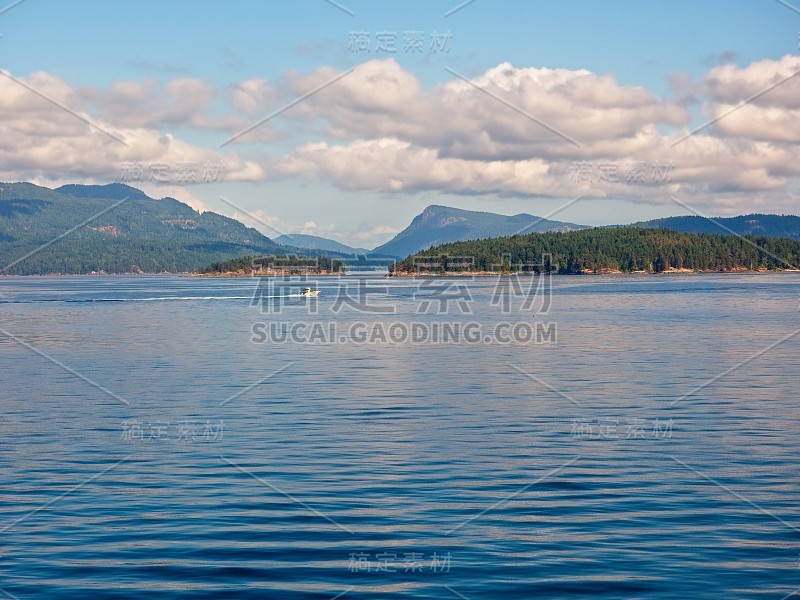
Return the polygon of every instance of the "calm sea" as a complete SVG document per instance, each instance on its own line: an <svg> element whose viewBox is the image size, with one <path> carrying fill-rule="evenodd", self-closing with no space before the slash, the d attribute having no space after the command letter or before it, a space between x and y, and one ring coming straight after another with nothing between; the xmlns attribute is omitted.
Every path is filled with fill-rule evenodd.
<svg viewBox="0 0 800 600"><path fill-rule="evenodd" d="M443 281L317 279L307 285L322 290L317 301L295 297L302 282L281 285L249 279L141 277L0 278L0 596L15 598L215 598L356 599L379 598L783 598L800 591L800 372L798 368L800 277L789 273L756 275L553 277L551 292L533 289L530 279L504 284L491 279Z"/></svg>

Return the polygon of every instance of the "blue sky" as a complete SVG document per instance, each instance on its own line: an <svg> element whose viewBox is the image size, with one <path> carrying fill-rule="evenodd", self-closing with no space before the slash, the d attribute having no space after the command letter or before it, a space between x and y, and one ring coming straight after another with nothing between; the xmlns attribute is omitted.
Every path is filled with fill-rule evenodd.
<svg viewBox="0 0 800 600"><path fill-rule="evenodd" d="M659 102L687 111L683 121L673 113L654 118L651 125L664 133L692 129L715 114L713 103L743 101L749 88L744 79L759 80L760 73L775 65L775 78L793 65L786 57L797 56L800 13L775 0L676 2L617 0L609 3L476 0L446 17L459 1L399 2L340 1L341 8L324 0L234 3L142 0L137 2L27 0L0 15L2 68L85 116L118 131L154 129L195 148L198 157L222 151L218 145L236 131L236 124L263 118L314 87L312 83L374 60L377 69L396 73L406 87L420 85L418 96L431 114L421 117L414 134L381 125L391 119L414 121L417 117L390 105L391 98L373 98L328 112L322 93L305 107L295 106L266 124L276 135L225 149L264 172L196 185L142 185L155 195L170 194L198 206L243 217L219 199L220 195L282 231L318 233L355 245L378 245L430 203L512 214L520 212L546 215L573 198L569 193L551 195L552 184L542 181L525 186L492 175L499 163L476 179L463 171L483 167L489 162L536 159L546 166L565 166L588 157L566 154L561 147L497 150L502 136L476 151L488 135L475 127L474 140L468 140L469 124L457 134L442 132L441 141L455 136L464 140L446 152L439 142L420 132L447 118L446 99L436 93L443 86L459 84L452 71L476 80L506 62L520 71L496 73L483 81L516 106L538 116L529 82L539 82L542 68L575 74L590 72L599 94L578 82L569 97L580 104L577 111L606 109L602 90L634 98L643 90ZM715 215L747 212L748 197L758 197L758 212L789 212L797 194L796 174L776 165L775 160L787 160L798 144L794 138L746 133L746 123L716 133L730 148L740 148L742 137L765 153L752 175L729 189L724 175L695 164L703 149L695 148L691 170L686 156L677 157L687 177L675 189ZM687 212L680 204L612 188L593 191L552 218L590 224L625 222ZM346 172L358 156L351 146L367 139L376 144L387 137L418 150L413 169L422 169L431 155L422 149L461 161L442 165L459 173L417 179L388 166L383 180ZM157 103L170 92L170 82L191 80L198 90L210 90L208 100L194 107L207 116L201 125L196 119L168 115L158 122L130 115L138 110L131 97ZM48 171L31 160L1 175L40 181L113 180L110 167L99 167L110 151ZM734 92L701 89L710 72L726 62L737 70L730 75L742 97L724 98ZM226 94L244 82L262 82L263 96L255 96L246 115ZM425 52L411 53L402 49L405 32L423 32ZM379 52L375 48L380 33L396 35L397 52ZM355 31L370 35L370 53L352 47ZM446 51L431 52L429 47L434 32L446 39ZM4 152L24 154L26 141L14 142L7 137ZM511 110L486 95L488 114ZM631 100L630 113L652 109L649 101ZM331 161L332 146L349 146L352 152ZM173 113L185 110L191 90L176 99ZM328 144L312 156L297 149L306 144ZM120 81L141 85L121 100ZM608 160L628 163L636 156L608 152ZM695 101L681 97L679 81L687 82ZM764 106L764 111L794 110L793 104ZM374 132L357 121L359 105L366 121L375 123ZM353 85L351 92L380 95L381 92ZM230 117L228 130L208 121ZM113 154L117 165L133 155ZM599 163L604 155L593 151L591 163ZM527 163L518 163L517 170L540 168ZM629 104L619 98L613 112ZM281 157L302 156L289 165ZM557 122L569 129L568 115ZM146 151L135 156L147 165ZM651 135L646 122L635 124ZM771 62L745 72L749 65Z"/></svg>

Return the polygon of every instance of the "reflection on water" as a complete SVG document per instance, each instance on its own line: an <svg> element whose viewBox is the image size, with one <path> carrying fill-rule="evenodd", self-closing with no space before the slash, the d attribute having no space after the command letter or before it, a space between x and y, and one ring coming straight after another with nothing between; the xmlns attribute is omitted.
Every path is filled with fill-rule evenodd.
<svg viewBox="0 0 800 600"><path fill-rule="evenodd" d="M341 281L321 278L315 315L305 301L288 301L275 312L250 306L255 281L166 277L0 278L1 433L0 589L19 598L130 597L153 591L164 597L378 598L641 597L783 597L800 587L799 425L797 351L799 279L792 274L714 276L555 277L548 321L557 323L557 343L381 343L253 344L251 328L257 322L316 320L328 323L474 321L486 326L529 318L524 314L507 315L491 302L496 283L489 278L469 282L469 310L418 314L418 286L410 279L379 281L370 300L393 306L395 313L332 311Z"/></svg>

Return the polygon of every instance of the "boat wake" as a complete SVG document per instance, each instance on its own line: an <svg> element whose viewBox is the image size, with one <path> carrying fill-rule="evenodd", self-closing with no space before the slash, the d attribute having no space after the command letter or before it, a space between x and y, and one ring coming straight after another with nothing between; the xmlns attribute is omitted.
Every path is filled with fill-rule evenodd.
<svg viewBox="0 0 800 600"><path fill-rule="evenodd" d="M55 302L70 303L83 303L116 302L120 303L131 302L157 302L180 301L248 300L253 300L252 294L245 296L169 296L137 298L50 298L28 299L0 299L0 304L19 304ZM278 295L270 296L258 296L259 299L302 298L310 297L306 294L297 293L299 294Z"/></svg>

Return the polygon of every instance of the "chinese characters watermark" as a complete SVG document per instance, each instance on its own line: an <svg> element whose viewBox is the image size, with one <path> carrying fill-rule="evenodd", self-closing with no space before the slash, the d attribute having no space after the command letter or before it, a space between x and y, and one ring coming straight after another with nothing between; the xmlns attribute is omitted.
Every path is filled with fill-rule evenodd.
<svg viewBox="0 0 800 600"><path fill-rule="evenodd" d="M146 422L132 420L123 422L121 440L128 441L161 440L194 441L219 441L223 439L224 433L224 421L213 422L209 419L203 422L186 420L174 423L162 421Z"/></svg>
<svg viewBox="0 0 800 600"><path fill-rule="evenodd" d="M201 165L193 161L184 161L178 162L173 165L163 162L150 163L145 166L142 162L131 161L122 163L121 167L120 182L126 183L135 182L147 182L163 184L179 184L214 183L223 181L225 168L224 163L212 163L207 161Z"/></svg>
<svg viewBox="0 0 800 600"><path fill-rule="evenodd" d="M674 166L671 161L658 161L651 163L636 160L627 162L601 161L596 163L592 161L571 161L570 166L570 181L574 183L586 184L597 183L610 183L614 184L621 183L631 185L644 185L649 183L666 184L671 182Z"/></svg>
<svg viewBox="0 0 800 600"><path fill-rule="evenodd" d="M394 54L398 53L411 54L424 54L426 50L431 54L445 54L450 52L452 44L452 35L451 31L443 32L433 31L428 35L425 31L409 30L401 32L384 30L372 32L362 30L348 32L348 49L350 53L357 54L369 53L382 54Z"/></svg>
<svg viewBox="0 0 800 600"><path fill-rule="evenodd" d="M621 419L601 419L593 421L579 420L573 421L571 433L571 437L576 438L603 439L670 439L672 435L673 422L671 418L667 420L659 419L650 420L639 418Z"/></svg>
<svg viewBox="0 0 800 600"><path fill-rule="evenodd" d="M452 556L450 552L442 554L435 552L427 559L424 553L414 552L406 552L401 555L395 552L379 552L372 554L364 552L356 552L349 555L348 571L355 573L359 572L372 573L395 573L399 572L408 573L433 573L437 574L450 573L452 561Z"/></svg>

